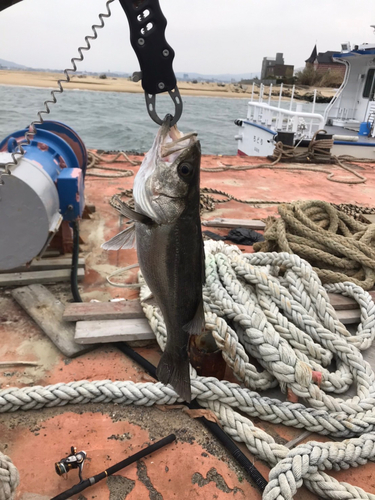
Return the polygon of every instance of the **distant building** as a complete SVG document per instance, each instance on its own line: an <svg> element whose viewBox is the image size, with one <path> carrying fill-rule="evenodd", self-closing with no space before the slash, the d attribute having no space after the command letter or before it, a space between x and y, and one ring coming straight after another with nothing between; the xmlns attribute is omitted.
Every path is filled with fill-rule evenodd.
<svg viewBox="0 0 375 500"><path fill-rule="evenodd" d="M322 74L328 72L334 72L344 77L346 69L345 65L340 63L333 60L333 55L339 51L335 51L317 52L317 47L316 44L309 58L305 62L306 64L305 68L313 67L317 73Z"/></svg>
<svg viewBox="0 0 375 500"><path fill-rule="evenodd" d="M285 65L283 55L283 53L277 53L275 58L265 57L263 58L261 74L261 80L271 79L273 80L293 78L294 66L292 65Z"/></svg>

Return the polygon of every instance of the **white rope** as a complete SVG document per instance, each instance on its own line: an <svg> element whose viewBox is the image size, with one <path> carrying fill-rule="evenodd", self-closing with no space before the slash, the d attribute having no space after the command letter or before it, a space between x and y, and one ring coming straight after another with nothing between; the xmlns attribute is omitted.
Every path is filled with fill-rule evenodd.
<svg viewBox="0 0 375 500"><path fill-rule="evenodd" d="M17 469L12 463L10 458L0 452L0 500L8 500L14 498L15 491L19 483L19 474Z"/></svg>
<svg viewBox="0 0 375 500"><path fill-rule="evenodd" d="M365 362L360 352L371 345L375 334L375 307L370 295L359 287L349 283L330 286L328 291L351 296L356 299L361 310L361 323L355 336L351 335L339 321L325 290L309 264L295 255L280 253L242 255L236 247L219 242L206 242L206 283L204 291L206 326L212 333L227 362L242 385L210 377L199 377L191 367L192 395L201 405L214 411L227 433L235 440L244 442L250 451L273 467L264 499L291 499L302 483L322 498L356 498L375 499L373 495L368 494L356 487L340 483L324 473L323 469L338 469L359 465L375 458L375 376L369 364ZM7 412L93 402L145 405L172 404L180 399L173 389L160 383L138 383L106 380L92 382L82 381L43 387L12 388L0 391L0 412ZM275 442L271 436L257 427L244 415L340 438L354 437L341 443L309 443L291 450ZM166 329L160 311L144 302L144 310L162 350L166 341ZM309 406L289 401L284 402L260 396L255 390L264 390L277 384L290 396L303 398ZM349 399L332 396L344 392L354 383L357 395ZM140 276L142 298L149 296L149 290ZM263 368L260 372L250 361L249 355L255 358ZM327 369L333 360L336 364L336 371L332 373Z"/></svg>

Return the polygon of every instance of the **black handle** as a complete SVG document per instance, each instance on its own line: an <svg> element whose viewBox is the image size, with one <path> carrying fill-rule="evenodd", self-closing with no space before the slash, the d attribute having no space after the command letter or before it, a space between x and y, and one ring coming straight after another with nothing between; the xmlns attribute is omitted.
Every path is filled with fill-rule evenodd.
<svg viewBox="0 0 375 500"><path fill-rule="evenodd" d="M170 434L170 435L143 449L133 455L114 465L107 469L107 474L109 476L129 465L137 461L167 445L171 443L176 440L176 436L174 434Z"/></svg>
<svg viewBox="0 0 375 500"><path fill-rule="evenodd" d="M70 498L70 497L79 493L85 489L95 483L91 482L92 478L90 478L83 481L69 489L54 497L50 500L66 500Z"/></svg>
<svg viewBox="0 0 375 500"><path fill-rule="evenodd" d="M119 0L122 7L126 14L129 23L131 44L137 56L142 73L142 86L147 94L154 95L164 92L173 90L177 84L172 65L175 53L171 46L166 42L165 35L165 30L167 23L166 19L161 10L159 0Z"/></svg>

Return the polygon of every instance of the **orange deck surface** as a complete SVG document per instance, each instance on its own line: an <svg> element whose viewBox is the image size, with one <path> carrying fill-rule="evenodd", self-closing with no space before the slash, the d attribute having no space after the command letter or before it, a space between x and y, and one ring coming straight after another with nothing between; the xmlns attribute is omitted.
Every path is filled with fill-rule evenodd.
<svg viewBox="0 0 375 500"><path fill-rule="evenodd" d="M178 409L165 411L155 408L128 407L89 404L0 415L0 450L10 456L20 472L21 481L16 498L20 500L41 500L48 499L76 483L78 478L76 471L70 472L66 478L57 477L53 464L66 455L72 445L87 452L89 458L84 469L85 478L95 474L134 453L154 440L175 432L178 438L176 442L83 492L79 499L117 500L221 499L260 499L261 495L251 481L203 426ZM44 385L83 379L94 380L106 379L142 381L151 380L140 367L126 357L113 345L102 345L90 353L67 360L11 297L9 288L0 292L0 360L37 361L37 367L0 366L0 388ZM319 199L336 203L348 203L375 206L375 170L370 166L355 167L369 179L365 184L352 185L329 182L323 173L262 169L201 174L201 186L222 190L242 199L289 202L306 199ZM113 179L86 177L86 202L96 206L96 212L81 224L82 250L86 258L86 276L80 287L83 301L94 299L105 301L115 297L136 298L138 291L111 287L105 277L116 269L137 262L136 251L105 252L99 246L120 230L125 222L107 202L113 194L132 187L134 177ZM277 212L276 206L253 206L233 201L217 205L215 211L203 214L203 220L218 217L244 219L260 219ZM332 473L336 478L360 486L375 495L375 465L369 464L358 469ZM281 444L299 437L304 431L271 424L257 420L256 425L267 431ZM263 163L264 159L203 156L202 167L213 167L225 164L237 165ZM63 301L71 300L69 284L47 286ZM137 350L156 365L161 351L155 346ZM269 467L247 453L265 477L268 477ZM124 274L123 281L130 283L136 281L137 268ZM318 498L302 488L295 498L310 500ZM331 165L326 168L341 178L351 175ZM135 171L139 169L123 162L113 166ZM328 440L316 434L306 440ZM222 234L228 231L207 228Z"/></svg>

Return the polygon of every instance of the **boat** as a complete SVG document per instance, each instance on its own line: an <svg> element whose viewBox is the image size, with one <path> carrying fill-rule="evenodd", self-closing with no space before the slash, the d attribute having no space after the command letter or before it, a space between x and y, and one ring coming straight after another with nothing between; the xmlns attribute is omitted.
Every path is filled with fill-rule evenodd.
<svg viewBox="0 0 375 500"><path fill-rule="evenodd" d="M272 95L272 84L270 84L267 99L265 99L265 85L260 83L259 97L255 98L255 84L253 83L251 99L248 103L247 116L243 119L236 119L235 123L239 129L235 138L238 144L238 156L267 156L272 155L277 141L287 138L285 144L305 149L318 131L325 130L327 138L333 138L332 155L349 155L358 158L375 158L375 43L365 43L353 46L349 43L342 43L341 52L333 54L333 61L346 65L344 80L322 114L316 111L317 89L315 89L310 111L304 111L301 102L296 102L294 85L287 101L283 95L283 84L281 84L278 95Z"/></svg>
<svg viewBox="0 0 375 500"><path fill-rule="evenodd" d="M256 308L253 322L242 312L251 309L250 284L243 294L236 282L232 292L242 302L235 311L217 301L217 322L224 336L222 346L228 363L223 384L219 386L210 372L207 390L199 379L195 395L213 404L206 409L184 411L184 405L177 405L172 389L157 385L153 401L154 381L138 363L143 355L151 363L158 364L160 350L138 300L135 248L116 253L105 252L100 245L124 228L124 218L114 208L116 199L127 196L133 186L134 175L144 157L139 154L124 155L91 151L91 157L98 160L87 165L86 151L74 132L60 123L44 123L42 131L43 142L34 141L34 162L12 181L20 186L23 179L38 182L40 203L26 188L8 196L19 223L1 213L12 238L18 226L20 236L9 255L19 258L21 233L30 230L29 244L37 245L38 225L44 224L47 241L56 224L47 224L59 210L53 210L60 181L78 186L86 168L91 169L85 178L85 193L71 190L73 200L64 195L60 240L39 250L44 256L29 265L0 273L0 406L0 497L9 500L14 492L18 500L73 497L56 493L73 486L80 479L78 486L93 485L89 495L99 500L111 498L218 499L260 499L269 471L285 455L293 470L281 467L283 488L290 490L284 498L293 497L292 481L297 475L299 487L305 478L318 491L312 494L303 487L295 498L317 500L323 496L318 489L326 488L327 497L348 498L345 487L336 481L350 481L374 492L374 462L366 463L373 457L369 431L373 428L372 398L366 398L366 382L359 368L364 366L367 375L371 368L353 356L351 349L342 350L354 374L350 395L339 392L338 405L347 396L369 408L360 413L349 411L349 418L344 411L324 424L325 402L318 399L317 420L311 404L302 414L304 393L298 403L289 382L295 356L290 356L285 341L279 349L286 361L277 362L276 340L280 335L267 331L267 342L273 349L268 351L266 362L278 366L281 390L262 370L260 380L266 381L267 395L261 399L252 391L235 389L237 399L228 392L242 378L256 380L258 362L255 347L248 347L250 357L239 342L237 346L230 335L236 321L242 320L240 334L254 324L254 332L266 323ZM374 206L375 171L369 164L363 167L368 185L344 183L334 190L325 173L311 169L304 171L267 169L257 170L261 161L251 158L246 162L238 156L202 155L202 186L209 186L215 191L228 188L227 203L214 199L202 219L204 226L219 227L252 221L263 224L262 219L277 215L275 200L286 203L310 198L339 204ZM224 429L230 436L247 444L241 463L257 473L257 482L250 480L244 467L239 468L227 450L201 426L202 417L218 419L210 408L217 409L222 399L223 412L217 411ZM110 477L118 462L142 451L146 443L171 434L176 433L177 441L167 449L140 460L120 475ZM116 321L134 321L129 332L146 334L136 339L137 362L126 355L123 343L108 335L109 322ZM358 321L360 313L366 326L358 330L362 335L374 327L375 320L356 309L350 309L345 322ZM85 345L77 343L77 325L92 336L94 328L105 330L105 335ZM354 433L365 433L366 449L361 453L361 435L354 441L338 442L340 427ZM259 270L260 288L266 307L270 302L266 296L264 283L267 273L276 273L276 266L266 265ZM309 373L305 361L297 364L299 378L307 386ZM288 325L291 331L295 322L301 335L302 303ZM81 303L71 303L70 286L79 289L76 280L80 279ZM81 214L80 233L66 231L74 209L73 224ZM13 133L4 143L8 155L12 153L18 135ZM318 390L327 381L320 377L314 360L313 380ZM231 275L225 268L226 258L220 271L229 289ZM348 486L355 497L367 498L360 488ZM154 314L151 320L156 333L164 329ZM282 296L283 307L294 313L289 297ZM83 194L87 201L85 217L80 213ZM127 266L127 271L121 282L117 267ZM302 334L293 344L299 349L307 335ZM109 286L109 274L117 276L116 287ZM210 364L221 365L211 354L222 354L220 350L210 354ZM224 328L224 313L230 315L230 328ZM366 359L374 364L374 349L370 349ZM266 342L255 336L254 345L264 347ZM248 246L240 245L240 256L251 251ZM320 313L324 317L323 296L319 295ZM4 201L6 184L0 183L0 193ZM234 457L242 457L232 444L230 449ZM301 300L311 307L307 294L301 294ZM345 364L335 358L335 371ZM333 476L320 476L325 466ZM264 203L248 200L249 196L260 197ZM312 468L307 468L311 443ZM118 162L110 174L107 163ZM324 447L318 463L319 440ZM87 451L87 458L83 482L81 474ZM123 335L125 331L123 323L116 328ZM316 350L316 358L328 350ZM277 482L271 472L271 488ZM19 469L20 485L17 480L15 466ZM309 283L306 271L301 281ZM300 349L298 356L304 360L306 356ZM300 456L294 451L302 443ZM8 488L3 496L2 481ZM218 294L227 290L220 284ZM211 320L210 328L220 329ZM254 425L247 415L257 418ZM280 317L281 306L274 309ZM83 252L78 260L79 244ZM333 433L335 441L328 447ZM57 172L57 162L63 172Z"/></svg>

